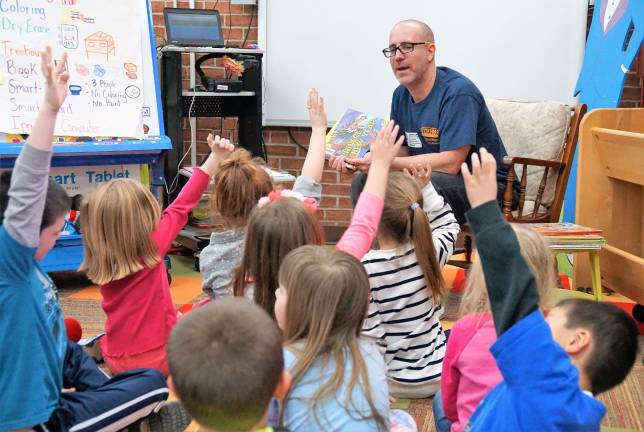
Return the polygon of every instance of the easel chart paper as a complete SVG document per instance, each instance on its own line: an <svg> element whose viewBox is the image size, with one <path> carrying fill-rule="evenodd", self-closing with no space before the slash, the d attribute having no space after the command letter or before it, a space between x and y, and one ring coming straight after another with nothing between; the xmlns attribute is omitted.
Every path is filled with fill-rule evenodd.
<svg viewBox="0 0 644 432"><path fill-rule="evenodd" d="M58 116L55 135L100 137L109 136L144 138L142 112L144 101L141 44L141 8L135 7L127 0L113 0L108 3L86 0L0 0L0 73L3 77L0 83L0 131L13 134L30 133L43 96L44 80L40 68L39 51L51 44L56 59L60 59L63 51L68 53L67 69L70 75L68 96Z"/></svg>

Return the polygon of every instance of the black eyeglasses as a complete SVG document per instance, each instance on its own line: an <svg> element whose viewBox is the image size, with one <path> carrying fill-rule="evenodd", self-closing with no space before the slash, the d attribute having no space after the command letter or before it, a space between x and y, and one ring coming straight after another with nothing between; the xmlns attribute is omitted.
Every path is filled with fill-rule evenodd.
<svg viewBox="0 0 644 432"><path fill-rule="evenodd" d="M403 42L398 45L392 45L382 50L383 55L387 58L393 57L399 49L400 53L406 54L412 52L417 45L425 45L433 42L427 41L425 42Z"/></svg>

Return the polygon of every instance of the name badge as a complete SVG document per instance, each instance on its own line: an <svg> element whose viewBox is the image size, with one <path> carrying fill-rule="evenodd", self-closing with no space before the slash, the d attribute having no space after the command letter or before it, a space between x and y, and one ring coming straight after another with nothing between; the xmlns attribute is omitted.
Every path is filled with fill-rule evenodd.
<svg viewBox="0 0 644 432"><path fill-rule="evenodd" d="M422 148L422 142L417 133L407 132L405 133L406 137L406 140L408 147L415 148Z"/></svg>

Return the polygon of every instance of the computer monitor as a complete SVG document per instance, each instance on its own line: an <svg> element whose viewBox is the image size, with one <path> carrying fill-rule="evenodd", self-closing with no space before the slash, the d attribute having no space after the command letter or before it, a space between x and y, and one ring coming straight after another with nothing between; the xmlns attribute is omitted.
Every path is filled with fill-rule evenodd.
<svg viewBox="0 0 644 432"><path fill-rule="evenodd" d="M215 10L173 8L165 8L164 13L167 41L169 45L186 46L211 47L223 47L225 43L223 36L219 11Z"/></svg>

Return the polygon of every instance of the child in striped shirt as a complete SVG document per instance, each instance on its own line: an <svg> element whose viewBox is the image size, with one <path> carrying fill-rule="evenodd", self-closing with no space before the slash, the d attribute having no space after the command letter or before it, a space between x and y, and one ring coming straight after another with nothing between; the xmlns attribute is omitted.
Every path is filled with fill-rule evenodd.
<svg viewBox="0 0 644 432"><path fill-rule="evenodd" d="M429 182L422 190L413 176L429 179L429 170L414 170L414 176L398 172L390 174L385 200L385 205L377 236L379 248L370 251L362 261L369 276L371 291L368 315L363 326L363 335L374 339L384 353L390 393L398 397L413 398L423 398L433 395L440 387L441 368L445 350L446 339L439 321L442 310L443 281L440 269L451 256L459 227L450 207Z"/></svg>

